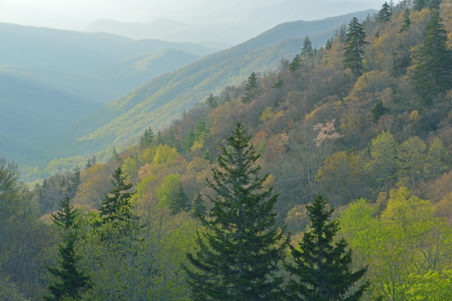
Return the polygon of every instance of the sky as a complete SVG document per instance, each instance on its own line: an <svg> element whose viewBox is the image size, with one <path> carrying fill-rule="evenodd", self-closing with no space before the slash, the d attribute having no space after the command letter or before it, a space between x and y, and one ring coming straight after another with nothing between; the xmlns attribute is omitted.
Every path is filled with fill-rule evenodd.
<svg viewBox="0 0 452 301"><path fill-rule="evenodd" d="M241 24L245 26L247 22L259 23L260 26L272 26L285 21L318 19L370 8L380 8L384 0L230 0L0 0L0 22L65 29L82 30L93 21L100 19L110 19L124 22L145 23L158 19L169 19L190 24Z"/></svg>

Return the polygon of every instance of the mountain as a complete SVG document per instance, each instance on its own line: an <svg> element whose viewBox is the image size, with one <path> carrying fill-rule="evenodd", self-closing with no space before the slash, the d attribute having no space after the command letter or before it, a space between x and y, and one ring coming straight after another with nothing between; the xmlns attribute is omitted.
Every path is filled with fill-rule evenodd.
<svg viewBox="0 0 452 301"><path fill-rule="evenodd" d="M165 18L159 18L146 11L140 14L141 23L137 22L124 22L108 19L95 20L84 29L89 32L103 32L125 36L135 39L159 39L176 42L193 42L210 47L217 45L223 48L241 43L281 23L297 20L315 20L323 16L335 16L347 13L351 11L357 11L369 9L373 5L366 1L351 0L346 1L336 0L318 0L314 2L295 0L276 0L254 1L231 0L224 2L218 2L213 5L205 5L202 0L197 3L190 3L190 7L186 7L186 3L180 3L175 10L189 10L191 16L172 14L158 14L169 16Z"/></svg>
<svg viewBox="0 0 452 301"><path fill-rule="evenodd" d="M53 158L49 149L49 141L54 141L57 134L65 130L83 117L96 111L103 104L122 95L160 75L177 69L195 61L212 50L191 43L173 43L157 40L137 40L106 34L98 34L24 26L0 23L0 35L2 42L0 49L0 76L1 80L0 111L2 118L0 156L17 161L23 165L31 162L44 164Z"/></svg>
<svg viewBox="0 0 452 301"><path fill-rule="evenodd" d="M102 82L108 87L113 87L114 93L123 95L140 86L148 82L152 79L162 74L173 71L191 63L199 59L199 56L183 51L176 49L166 49L155 53L139 55L134 57L128 58L95 71L88 75L96 79L102 79Z"/></svg>
<svg viewBox="0 0 452 301"><path fill-rule="evenodd" d="M231 48L208 56L188 66L161 76L115 101L110 103L97 112L82 120L69 130L64 133L59 141L72 146L63 151L63 156L69 156L77 154L87 154L103 150L109 146L131 143L149 125L156 129L161 129L171 124L172 121L194 105L204 100L210 92L219 92L224 86L241 83L253 71L264 72L276 69L281 59L291 57L300 51L302 40L309 34L315 47L321 47L337 28L346 21L357 15L361 20L374 11L363 11L338 17L309 22L292 22L278 26L246 42ZM63 150L63 145L57 145L54 149Z"/></svg>
<svg viewBox="0 0 452 301"><path fill-rule="evenodd" d="M99 34L44 28L24 26L4 23L0 23L0 35L4 46L0 50L0 65L4 65L31 68L39 68L48 70L61 71L68 73L82 74L102 68L128 58L147 53L153 53L168 49L177 49L200 56L213 52L209 49L192 43L174 43L157 40L132 40L124 37L101 33Z"/></svg>
<svg viewBox="0 0 452 301"><path fill-rule="evenodd" d="M4 157L21 162L26 162L28 158L32 157L36 158L45 157L45 149L41 152L37 151L36 145L48 146L49 141L61 131L67 128L83 116L97 109L99 105L79 97L74 96L57 89L43 85L31 74L9 69L0 68L0 157Z"/></svg>

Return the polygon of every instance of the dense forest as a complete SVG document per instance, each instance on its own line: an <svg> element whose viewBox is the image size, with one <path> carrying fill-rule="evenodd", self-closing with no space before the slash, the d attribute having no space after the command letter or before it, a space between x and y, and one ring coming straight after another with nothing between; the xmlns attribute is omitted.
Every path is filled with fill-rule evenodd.
<svg viewBox="0 0 452 301"><path fill-rule="evenodd" d="M0 160L0 300L381 300L452 300L452 0L405 0L396 5L385 3L377 14L361 22L354 17L318 50L307 36L300 47L300 53L290 60L282 59L279 68L270 74L251 73L243 85L226 87L219 95L212 94L164 131L154 131L150 126L142 135L140 143L112 156L108 163L98 163L94 159L66 174L51 176L30 190L20 182L16 164Z"/></svg>

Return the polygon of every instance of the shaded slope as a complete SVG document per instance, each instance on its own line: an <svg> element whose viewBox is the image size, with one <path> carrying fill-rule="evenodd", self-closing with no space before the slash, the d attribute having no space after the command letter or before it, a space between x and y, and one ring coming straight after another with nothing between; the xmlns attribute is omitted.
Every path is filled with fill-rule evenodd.
<svg viewBox="0 0 452 301"><path fill-rule="evenodd" d="M0 116L0 155L21 162L28 162L28 158L32 157L41 160L46 158L45 152L40 154L36 149L36 145L48 145L50 139L63 130L67 128L78 119L97 108L96 104L67 94L51 87L47 87L41 84L28 74L2 69L0 73Z"/></svg>

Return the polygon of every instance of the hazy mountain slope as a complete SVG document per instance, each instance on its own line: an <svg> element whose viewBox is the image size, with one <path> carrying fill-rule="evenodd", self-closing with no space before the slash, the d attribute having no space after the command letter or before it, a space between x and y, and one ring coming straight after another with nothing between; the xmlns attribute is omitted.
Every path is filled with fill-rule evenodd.
<svg viewBox="0 0 452 301"><path fill-rule="evenodd" d="M124 59L142 54L161 51L170 48L178 49L198 55L204 55L212 51L208 49L191 43L173 43L157 40L132 40L123 37L106 34L96 34L16 25L4 23L0 23L0 36L4 46L0 48L0 64L5 65L32 68L41 68L49 70L60 70L70 73L83 73L95 70L117 62Z"/></svg>
<svg viewBox="0 0 452 301"><path fill-rule="evenodd" d="M204 100L210 91L217 91L226 85L237 84L243 80L253 71L263 72L276 69L282 57L290 57L299 52L304 37L309 34L313 41L314 46L319 47L330 37L332 31L353 15L364 18L370 11L364 11L340 17L331 18L314 22L292 22L275 28L257 37L237 46L206 57L182 69L162 76L153 80L144 86L109 104L101 110L80 122L60 140L72 145L69 152L64 155L85 154L104 149L108 146L124 143L138 134L146 127L151 125L155 128L162 128L168 125L185 110L190 108L195 104ZM320 32L324 30L324 34L311 35L305 26L309 26L310 30ZM272 44L272 47L264 47Z"/></svg>
<svg viewBox="0 0 452 301"><path fill-rule="evenodd" d="M238 46L242 49L253 49L270 46L278 42L279 41L296 37L313 36L328 32L336 29L339 25L348 23L352 17L356 17L359 19L363 19L370 15L374 14L376 10L366 10L364 11L356 12L334 17L313 21L296 21L283 23L274 27L269 30L264 32L256 37Z"/></svg>
<svg viewBox="0 0 452 301"><path fill-rule="evenodd" d="M98 70L90 74L93 78L97 79L113 90L116 95L121 94L125 94L138 87L148 82L152 79L164 73L170 72L195 61L201 57L175 49L167 49L156 53L140 55L126 59Z"/></svg>
<svg viewBox="0 0 452 301"><path fill-rule="evenodd" d="M93 103L57 90L52 87L47 87L38 82L29 74L10 70L0 69L0 138L0 155L21 162L26 162L28 158L32 157L36 160L43 159L43 155L37 151L36 145L48 145L49 140L83 116L99 107Z"/></svg>
<svg viewBox="0 0 452 301"><path fill-rule="evenodd" d="M0 23L0 38L2 42L0 49L0 113L2 117L0 132L2 139L0 146L0 157L14 160L21 164L45 164L59 154L59 149L50 149L49 142L56 140L55 135L74 124L74 122L98 109L100 105L118 97L160 75L191 63L210 50L194 44L184 43L173 43L156 40L133 41L127 38L105 34L94 34Z"/></svg>

